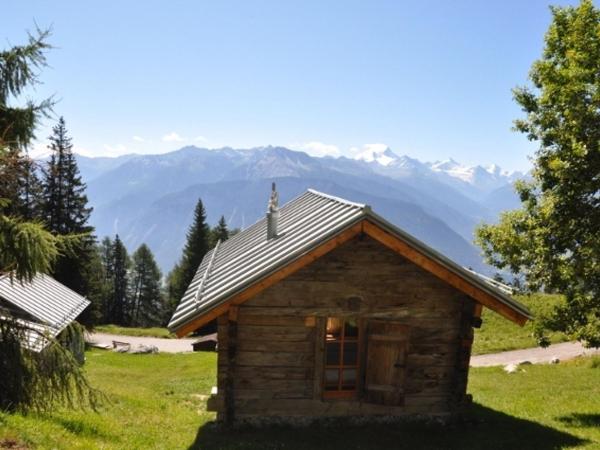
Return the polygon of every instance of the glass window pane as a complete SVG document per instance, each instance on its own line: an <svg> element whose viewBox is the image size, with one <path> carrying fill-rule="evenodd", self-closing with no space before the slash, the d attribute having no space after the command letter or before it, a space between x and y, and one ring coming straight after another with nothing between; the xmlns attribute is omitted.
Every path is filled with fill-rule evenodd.
<svg viewBox="0 0 600 450"><path fill-rule="evenodd" d="M358 342L345 342L343 349L343 365L356 365L358 357Z"/></svg>
<svg viewBox="0 0 600 450"><path fill-rule="evenodd" d="M357 338L358 336L358 325L356 319L347 319L345 322L345 338Z"/></svg>
<svg viewBox="0 0 600 450"><path fill-rule="evenodd" d="M326 345L326 365L340 365L340 343L336 342L328 342Z"/></svg>
<svg viewBox="0 0 600 450"><path fill-rule="evenodd" d="M357 369L343 369L342 382L342 389L345 390L352 390L356 388Z"/></svg>
<svg viewBox="0 0 600 450"><path fill-rule="evenodd" d="M338 390L339 376L339 369L326 369L325 374L325 389L328 390Z"/></svg>
<svg viewBox="0 0 600 450"><path fill-rule="evenodd" d="M341 334L343 322L340 318L328 318L327 323L326 334L327 340L341 339Z"/></svg>

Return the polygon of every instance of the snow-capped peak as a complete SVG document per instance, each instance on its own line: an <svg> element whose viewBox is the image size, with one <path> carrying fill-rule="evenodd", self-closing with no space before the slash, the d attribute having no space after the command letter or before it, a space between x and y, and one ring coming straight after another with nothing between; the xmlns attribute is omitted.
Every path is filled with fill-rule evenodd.
<svg viewBox="0 0 600 450"><path fill-rule="evenodd" d="M383 144L368 144L364 146L362 151L355 156L355 160L361 160L367 162L375 162L383 166L387 166L398 159L398 157L387 145Z"/></svg>

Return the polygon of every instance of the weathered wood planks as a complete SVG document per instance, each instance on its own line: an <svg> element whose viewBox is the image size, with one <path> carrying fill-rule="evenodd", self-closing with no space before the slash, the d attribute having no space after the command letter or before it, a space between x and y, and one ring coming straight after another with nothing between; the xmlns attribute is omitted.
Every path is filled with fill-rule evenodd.
<svg viewBox="0 0 600 450"><path fill-rule="evenodd" d="M468 374L464 366L465 356L468 362L472 337L472 318L477 312L476 303L461 292L369 237L354 238L260 292L239 306L233 321L226 316L219 318L219 373L218 377L219 395L215 402L221 420L234 410L234 417L239 419L262 416L296 416L319 417L353 415L445 414L454 410L454 405L464 399ZM370 403L359 393L354 400L322 400L325 325L326 317L357 317L363 329L371 321L391 320L410 329L410 336L405 351L401 401L396 404L380 405ZM359 392L364 388L365 364L360 367ZM235 358L230 358L231 338L235 343ZM361 349L361 360L367 360L366 344ZM398 397L388 396L394 404ZM394 345L394 339L388 339L389 345Z"/></svg>

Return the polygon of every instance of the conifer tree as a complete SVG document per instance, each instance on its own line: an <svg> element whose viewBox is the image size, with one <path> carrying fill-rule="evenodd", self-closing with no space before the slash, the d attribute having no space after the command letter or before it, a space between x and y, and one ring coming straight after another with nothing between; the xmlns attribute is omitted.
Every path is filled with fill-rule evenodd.
<svg viewBox="0 0 600 450"><path fill-rule="evenodd" d="M221 216L216 226L211 229L210 236L210 247L213 248L219 241L223 242L229 238L230 234L224 216Z"/></svg>
<svg viewBox="0 0 600 450"><path fill-rule="evenodd" d="M202 201L199 199L196 205L194 213L194 220L188 231L182 257L168 276L168 284L169 306L172 312L183 296L188 286L192 280L204 256L209 251L209 239L210 229L206 223L206 215Z"/></svg>
<svg viewBox="0 0 600 450"><path fill-rule="evenodd" d="M0 198L6 199L3 209L5 214L22 217L28 220L35 217L37 201L38 185L33 162L26 154L26 148L35 137L35 129L41 119L47 116L53 104L52 99L47 99L37 103L31 100L17 106L12 106L11 102L22 94L25 90L39 83L37 71L46 65L45 53L51 46L46 42L50 32L37 29L35 35L30 34L27 44L0 51L0 139L3 149L0 155Z"/></svg>
<svg viewBox="0 0 600 450"><path fill-rule="evenodd" d="M22 220L30 214L18 210L24 197L27 212L33 200L31 179L25 179L26 190L22 190L21 169L25 168L26 173L33 174L32 166L23 166L23 161L31 162L22 152L34 137L35 125L50 106L49 100L35 105L31 100L23 107L12 108L8 103L9 97L18 95L37 80L34 70L45 65L44 49L50 48L46 42L48 32L38 31L38 37L29 36L29 44L0 52L0 275L9 274L19 280L31 280L37 272L48 272L57 256L68 251L71 238L56 236L44 229L40 223ZM51 339L51 344L40 353L30 352L22 347L22 341L37 330L4 316L0 322L0 410L48 409L56 403L88 403L93 406L99 398L97 391L90 387L80 366L71 353L56 340Z"/></svg>
<svg viewBox="0 0 600 450"><path fill-rule="evenodd" d="M113 306L112 296L113 290L113 243L109 237L105 237L97 247L97 251L102 269L101 278L100 277L101 287L100 298L101 320L104 324L110 322L111 314Z"/></svg>
<svg viewBox="0 0 600 450"><path fill-rule="evenodd" d="M117 234L113 242L111 263L112 267L111 276L112 285L111 300L111 309L109 315L109 322L120 325L127 325L129 321L128 287L128 272L131 262L126 249L124 245Z"/></svg>
<svg viewBox="0 0 600 450"><path fill-rule="evenodd" d="M82 241L80 247L74 256L60 256L51 274L59 281L82 295L87 295L90 288L89 272L88 267L93 256L93 239L91 235L93 228L88 223L92 208L87 206L86 186L82 181L72 149L73 145L67 131L64 118L62 116L53 128L49 149L53 151L44 173L42 215L48 229L58 235L77 234L87 235Z"/></svg>
<svg viewBox="0 0 600 450"><path fill-rule="evenodd" d="M151 251L146 244L142 244L132 255L132 263L130 296L131 312L131 318L130 325L146 327L161 325L164 308L164 297L160 286L161 274Z"/></svg>

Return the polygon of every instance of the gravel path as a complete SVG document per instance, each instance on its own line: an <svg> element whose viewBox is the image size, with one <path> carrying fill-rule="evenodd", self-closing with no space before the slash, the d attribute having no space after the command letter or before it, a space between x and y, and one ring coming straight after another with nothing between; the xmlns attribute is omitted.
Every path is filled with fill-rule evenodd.
<svg viewBox="0 0 600 450"><path fill-rule="evenodd" d="M555 357L562 361L585 355L600 354L600 349L592 350L583 348L580 343L570 342L551 345L544 349L539 347L475 356L471 357L471 366L478 367L512 364L517 364L524 361L528 361L532 363L548 363ZM139 345L156 346L160 352L176 353L193 351L191 345L196 339L172 339L145 337L138 337L118 335L103 333L93 333L86 336L86 341L107 345L112 349L112 341L128 342L133 347Z"/></svg>
<svg viewBox="0 0 600 450"><path fill-rule="evenodd" d="M548 363L555 357L562 361L585 355L600 354L600 349L585 349L579 342L568 342L564 343L554 344L546 348L533 348L510 351L492 354L473 356L471 359L471 366L477 367L513 364L517 364L526 361L533 363Z"/></svg>
<svg viewBox="0 0 600 450"><path fill-rule="evenodd" d="M187 352L192 352L191 344L198 338L190 339L185 338L181 339L153 338L154 337L139 337L118 335L103 333L91 333L86 336L86 341L95 343L109 345L112 349L112 341L125 342L131 344L132 348L136 347L137 345L156 346L160 352L174 353Z"/></svg>

